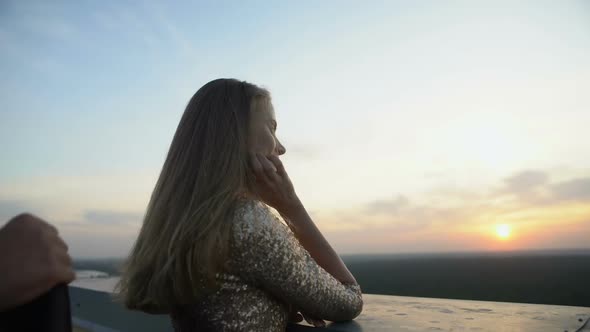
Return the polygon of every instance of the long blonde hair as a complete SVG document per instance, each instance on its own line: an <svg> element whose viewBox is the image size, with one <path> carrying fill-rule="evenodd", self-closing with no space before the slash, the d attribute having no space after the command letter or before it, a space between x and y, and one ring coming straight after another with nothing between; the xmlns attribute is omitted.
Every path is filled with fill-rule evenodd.
<svg viewBox="0 0 590 332"><path fill-rule="evenodd" d="M268 91L249 83L231 79L217 79L206 84L196 92L188 104L178 126L160 175L151 197L139 235L127 260L124 265L121 278L115 289L115 298L124 303L127 308L154 313L167 313L175 308L189 303L215 288L215 274L223 270L223 264L228 256L231 224L239 189L252 190L254 181L248 166L248 137L250 110L261 105L270 105L270 95Z"/></svg>

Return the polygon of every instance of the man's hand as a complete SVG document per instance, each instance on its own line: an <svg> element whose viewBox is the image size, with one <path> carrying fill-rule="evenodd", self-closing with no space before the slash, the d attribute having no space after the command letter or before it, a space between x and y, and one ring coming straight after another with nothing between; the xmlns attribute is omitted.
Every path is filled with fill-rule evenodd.
<svg viewBox="0 0 590 332"><path fill-rule="evenodd" d="M0 311L2 311L27 303L43 294L59 283L68 283L76 278L71 266L71 259L67 252L69 248L59 236L56 228L44 221L30 214L21 214L8 222L0 231Z"/></svg>

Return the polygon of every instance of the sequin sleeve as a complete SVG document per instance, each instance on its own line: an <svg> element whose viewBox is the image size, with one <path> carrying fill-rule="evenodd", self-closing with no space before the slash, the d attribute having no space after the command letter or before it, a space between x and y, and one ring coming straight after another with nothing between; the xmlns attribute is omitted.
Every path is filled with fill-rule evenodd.
<svg viewBox="0 0 590 332"><path fill-rule="evenodd" d="M310 255L301 245L289 228L278 219L263 203L253 202L241 210L237 217L238 219L234 233L234 245L237 272L242 278L310 316L331 321L340 321L351 320L360 314L363 305L361 289L358 284L343 284L318 265Z"/></svg>

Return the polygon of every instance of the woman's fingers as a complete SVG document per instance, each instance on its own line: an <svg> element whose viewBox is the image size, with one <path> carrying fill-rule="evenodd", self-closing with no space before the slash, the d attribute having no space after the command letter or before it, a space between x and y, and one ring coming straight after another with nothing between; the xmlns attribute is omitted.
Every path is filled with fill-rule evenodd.
<svg viewBox="0 0 590 332"><path fill-rule="evenodd" d="M320 319L313 318L308 316L304 314L303 317L305 318L306 322L316 327L325 327L326 325L324 320Z"/></svg>
<svg viewBox="0 0 590 332"><path fill-rule="evenodd" d="M303 319L303 317L293 305L288 305L289 321L289 322L298 323L302 321Z"/></svg>
<svg viewBox="0 0 590 332"><path fill-rule="evenodd" d="M252 152L251 154L250 152L250 162L253 172L256 174L260 173L263 169L261 164L258 158L257 154Z"/></svg>
<svg viewBox="0 0 590 332"><path fill-rule="evenodd" d="M277 169L275 165L266 157L259 154L257 154L258 160L262 166L263 169L266 176L269 180L271 180L276 183L281 183L281 178L277 173Z"/></svg>
<svg viewBox="0 0 590 332"><path fill-rule="evenodd" d="M274 155L272 155L267 158L274 164L278 174L282 177L283 177L287 174L286 173L285 169L282 163L278 157Z"/></svg>
<svg viewBox="0 0 590 332"><path fill-rule="evenodd" d="M298 323L303 321L303 317L300 313L294 312L293 311L290 315L289 321L291 322Z"/></svg>
<svg viewBox="0 0 590 332"><path fill-rule="evenodd" d="M265 171L269 172L270 173L276 173L277 171L276 167L274 165L269 159L269 157L266 157L260 154L257 154L258 159Z"/></svg>
<svg viewBox="0 0 590 332"><path fill-rule="evenodd" d="M257 153L250 153L250 163L256 179L257 181L261 181L266 183L270 182L267 176L264 168L259 158Z"/></svg>

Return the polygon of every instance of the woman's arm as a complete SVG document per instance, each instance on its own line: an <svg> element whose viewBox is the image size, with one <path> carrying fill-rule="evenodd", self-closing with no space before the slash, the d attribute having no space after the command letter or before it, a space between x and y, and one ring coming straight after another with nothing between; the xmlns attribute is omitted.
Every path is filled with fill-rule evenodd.
<svg viewBox="0 0 590 332"><path fill-rule="evenodd" d="M280 159L273 155L266 157L259 154L252 157L252 165L261 188L258 193L262 200L277 210L285 220L301 244L321 267L342 283L349 284L357 284L355 279L337 254L313 222L294 190L292 183Z"/></svg>
<svg viewBox="0 0 590 332"><path fill-rule="evenodd" d="M325 270L342 283L347 284L357 284L356 280L345 265L337 253L333 249L310 217L302 203L286 211L280 212L282 217L286 220L289 226L301 244L310 254L315 261Z"/></svg>
<svg viewBox="0 0 590 332"><path fill-rule="evenodd" d="M362 310L363 303L361 288L355 284L344 284L335 278L318 264L302 246L290 229L277 219L265 204L257 201L250 201L238 209L237 219L241 221L234 224L232 250L234 259L233 264L230 268L248 283L266 291L278 299L296 309L301 311L306 318L310 318L314 325L321 326L323 322L318 320L324 319L334 321L342 321L354 319Z"/></svg>

